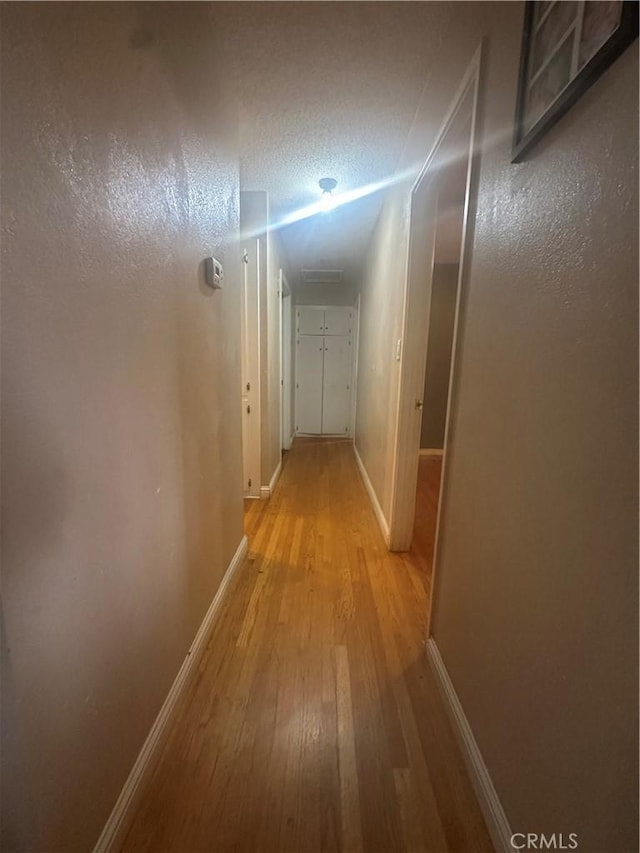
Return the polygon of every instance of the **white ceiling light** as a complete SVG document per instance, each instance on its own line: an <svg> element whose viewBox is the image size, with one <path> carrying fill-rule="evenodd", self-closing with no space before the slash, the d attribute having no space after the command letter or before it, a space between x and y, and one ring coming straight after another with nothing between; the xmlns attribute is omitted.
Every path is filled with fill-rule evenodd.
<svg viewBox="0 0 640 853"><path fill-rule="evenodd" d="M337 186L337 180L330 177L324 177L319 180L319 185L322 190L322 194L320 202L321 209L325 212L327 212L335 207L336 201L332 194L333 189Z"/></svg>

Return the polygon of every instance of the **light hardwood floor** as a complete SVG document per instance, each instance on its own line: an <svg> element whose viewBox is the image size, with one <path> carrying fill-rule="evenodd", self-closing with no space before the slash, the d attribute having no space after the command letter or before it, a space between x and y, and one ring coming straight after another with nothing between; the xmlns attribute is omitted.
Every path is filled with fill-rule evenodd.
<svg viewBox="0 0 640 853"><path fill-rule="evenodd" d="M239 851L272 853L330 851L485 853L492 847L424 652L427 602L423 573L407 558L387 553L348 441L296 440L270 502L251 502L245 518L251 551L227 598L202 661L125 844L124 851Z"/></svg>

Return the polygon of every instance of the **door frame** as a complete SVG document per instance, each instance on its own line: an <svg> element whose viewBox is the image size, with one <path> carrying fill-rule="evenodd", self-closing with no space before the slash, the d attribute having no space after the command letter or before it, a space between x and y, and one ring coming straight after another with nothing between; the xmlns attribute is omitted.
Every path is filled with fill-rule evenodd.
<svg viewBox="0 0 640 853"><path fill-rule="evenodd" d="M279 281L281 295L280 300L281 313L280 324L280 365L281 375L280 379L281 395L281 449L289 450L292 443L291 404L292 400L292 340L293 298L286 276L281 268Z"/></svg>
<svg viewBox="0 0 640 853"><path fill-rule="evenodd" d="M411 189L411 206L404 292L402 342L392 477L389 549L393 551L407 551L410 547L413 533L422 411L416 408L416 401L423 397L428 339L428 305L432 286L424 287L424 269L421 277L412 266L413 247L424 235L413 234L413 203L423 181L429 179L448 132L468 96L471 95L471 123L467 161L463 223L446 416L441 483L438 504L434 550L433 573L435 577L441 543L442 518L447 486L452 423L457 389L459 350L462 342L460 333L473 240L479 160L479 95L482 75L484 46L481 42L464 75L424 164ZM428 275L433 276L433 256ZM435 249L435 219L432 236Z"/></svg>

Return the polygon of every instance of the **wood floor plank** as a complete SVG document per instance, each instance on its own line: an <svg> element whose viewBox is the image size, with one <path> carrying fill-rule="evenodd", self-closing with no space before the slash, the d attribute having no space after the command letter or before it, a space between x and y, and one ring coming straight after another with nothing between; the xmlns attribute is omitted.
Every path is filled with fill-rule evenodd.
<svg viewBox="0 0 640 853"><path fill-rule="evenodd" d="M420 817L420 806L416 797L416 791L411 771L407 767L395 768L393 772L397 798L400 811L404 838L404 843L406 851L423 850L425 846Z"/></svg>
<svg viewBox="0 0 640 853"><path fill-rule="evenodd" d="M362 834L358 775L356 758L354 725L351 692L351 683L347 650L345 646L336 646L334 650L336 669L336 695L338 752L339 758L342 840L343 850L355 853L362 850Z"/></svg>
<svg viewBox="0 0 640 853"><path fill-rule="evenodd" d="M270 500L245 502L249 553L225 599L198 670L176 715L176 720L122 849L126 853L286 853L403 853L489 853L492 847L424 650L431 567L429 553L391 554L387 551L356 466L350 441L296 439L284 462L282 475ZM439 469L422 466L432 481L421 486L433 511ZM422 530L415 541L429 544L432 533ZM427 518L417 510L417 525Z"/></svg>

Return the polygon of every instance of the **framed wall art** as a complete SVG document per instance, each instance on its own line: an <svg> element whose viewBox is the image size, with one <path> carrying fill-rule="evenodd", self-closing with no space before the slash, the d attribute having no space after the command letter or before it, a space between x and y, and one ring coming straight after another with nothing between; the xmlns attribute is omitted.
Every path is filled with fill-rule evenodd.
<svg viewBox="0 0 640 853"><path fill-rule="evenodd" d="M519 162L531 148L638 35L638 1L630 0L529 0L525 4L525 14L512 155L513 162Z"/></svg>

